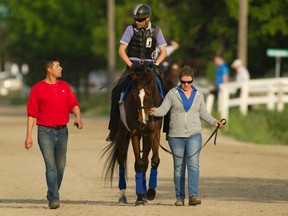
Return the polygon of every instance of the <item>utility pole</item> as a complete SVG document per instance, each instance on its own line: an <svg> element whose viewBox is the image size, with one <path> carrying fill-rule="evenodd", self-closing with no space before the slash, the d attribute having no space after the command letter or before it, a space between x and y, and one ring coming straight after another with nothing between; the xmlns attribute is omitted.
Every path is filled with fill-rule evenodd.
<svg viewBox="0 0 288 216"><path fill-rule="evenodd" d="M237 47L238 52L237 55L238 59L241 59L244 65L247 66L247 44L248 18L248 0L239 0L239 14L238 33L238 49Z"/></svg>
<svg viewBox="0 0 288 216"><path fill-rule="evenodd" d="M115 58L115 0L108 0L107 9L108 30L107 32L108 44L108 69L107 79L108 83L108 94L110 95L112 88L112 84L113 74L115 70L116 61ZM110 97L108 97L109 103L110 101Z"/></svg>

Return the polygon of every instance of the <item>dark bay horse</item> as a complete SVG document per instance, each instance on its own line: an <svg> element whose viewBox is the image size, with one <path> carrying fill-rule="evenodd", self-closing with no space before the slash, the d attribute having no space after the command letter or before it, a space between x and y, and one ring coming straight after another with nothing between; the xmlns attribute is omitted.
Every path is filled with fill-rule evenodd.
<svg viewBox="0 0 288 216"><path fill-rule="evenodd" d="M136 190L137 199L135 203L137 205L143 205L147 203L147 199L152 200L156 197L157 175L157 170L160 160L158 151L159 149L160 134L162 123L162 118L153 117L148 114L150 107L158 107L162 101L161 94L156 79L157 77L151 69L143 67L143 70L133 72L129 75L131 88L124 103L122 105L125 111L126 115L119 123L116 135L116 139L109 144L104 150L104 154L108 155L105 170L105 180L110 179L112 184L114 170L118 167L119 171L119 179L118 186L120 193L119 203L127 203L127 199L125 194L126 184L126 166L127 156L130 140L131 140L135 158L134 168L135 172ZM149 163L148 157L152 148L152 152L150 176L147 191L146 177L146 173Z"/></svg>
<svg viewBox="0 0 288 216"><path fill-rule="evenodd" d="M169 66L166 72L165 70L162 76L164 82L166 86L167 90L168 91L173 88L179 85L179 73L181 69L181 65L180 63L176 61L173 61L169 63Z"/></svg>

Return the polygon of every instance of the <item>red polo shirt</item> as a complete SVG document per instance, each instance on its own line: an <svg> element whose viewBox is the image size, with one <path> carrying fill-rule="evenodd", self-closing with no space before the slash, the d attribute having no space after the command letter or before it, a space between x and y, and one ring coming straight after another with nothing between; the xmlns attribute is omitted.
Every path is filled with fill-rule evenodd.
<svg viewBox="0 0 288 216"><path fill-rule="evenodd" d="M27 115L37 119L36 124L44 126L59 126L66 125L69 121L70 114L75 106L79 106L77 99L67 82L61 80L57 80L56 84L50 84L42 80L36 84L31 88L30 95L28 100L27 109Z"/></svg>

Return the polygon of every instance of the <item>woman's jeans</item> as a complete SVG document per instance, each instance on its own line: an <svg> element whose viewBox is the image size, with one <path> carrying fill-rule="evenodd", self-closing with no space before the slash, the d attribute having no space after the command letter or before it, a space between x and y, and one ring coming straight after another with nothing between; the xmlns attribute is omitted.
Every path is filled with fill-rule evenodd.
<svg viewBox="0 0 288 216"><path fill-rule="evenodd" d="M59 128L55 129L48 127L38 126L38 141L41 152L43 156L46 168L46 181L48 188L47 197L49 201L54 200L59 200L59 191L63 177L66 161L67 144L68 136L68 131L67 127Z"/></svg>
<svg viewBox="0 0 288 216"><path fill-rule="evenodd" d="M202 143L202 135L199 133L191 136L187 138L177 137L168 137L168 141L173 154L180 157L173 156L174 164L174 180L176 196L177 199L185 199L185 177L186 165L187 163L188 177L188 189L189 197L193 195L198 195L199 185L199 158L200 150ZM199 152L195 154L198 150Z"/></svg>

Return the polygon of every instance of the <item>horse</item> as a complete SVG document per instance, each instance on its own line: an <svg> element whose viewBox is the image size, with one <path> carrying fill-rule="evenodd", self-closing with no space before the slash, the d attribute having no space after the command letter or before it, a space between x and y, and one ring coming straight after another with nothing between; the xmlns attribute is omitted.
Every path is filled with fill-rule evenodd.
<svg viewBox="0 0 288 216"><path fill-rule="evenodd" d="M169 61L169 65L167 69L167 70L164 71L162 77L166 87L167 92L168 91L173 88L179 85L179 73L181 69L181 64L179 62L175 61L171 61L170 63Z"/></svg>
<svg viewBox="0 0 288 216"><path fill-rule="evenodd" d="M117 129L115 140L110 143L104 150L104 154L108 155L105 168L105 180L110 179L112 185L114 171L118 167L119 175L118 186L120 193L119 204L128 204L125 192L126 188L126 181L127 175L126 171L127 167L127 157L130 140L132 144L135 159L134 168L135 171L136 191L137 198L135 204L138 205L144 205L148 203L148 200L152 200L156 197L157 177L159 162L160 164L159 149L160 134L162 125L162 118L149 116L149 109L152 107L158 107L162 101L161 93L156 80L157 76L153 71L147 67L144 67L143 70L130 72L129 76L131 87L126 99L121 106L125 111L127 117L122 117ZM149 188L147 191L146 178L146 172L149 165L149 161L148 156L152 148L151 167L149 181ZM141 148L141 139L142 141L142 151Z"/></svg>

